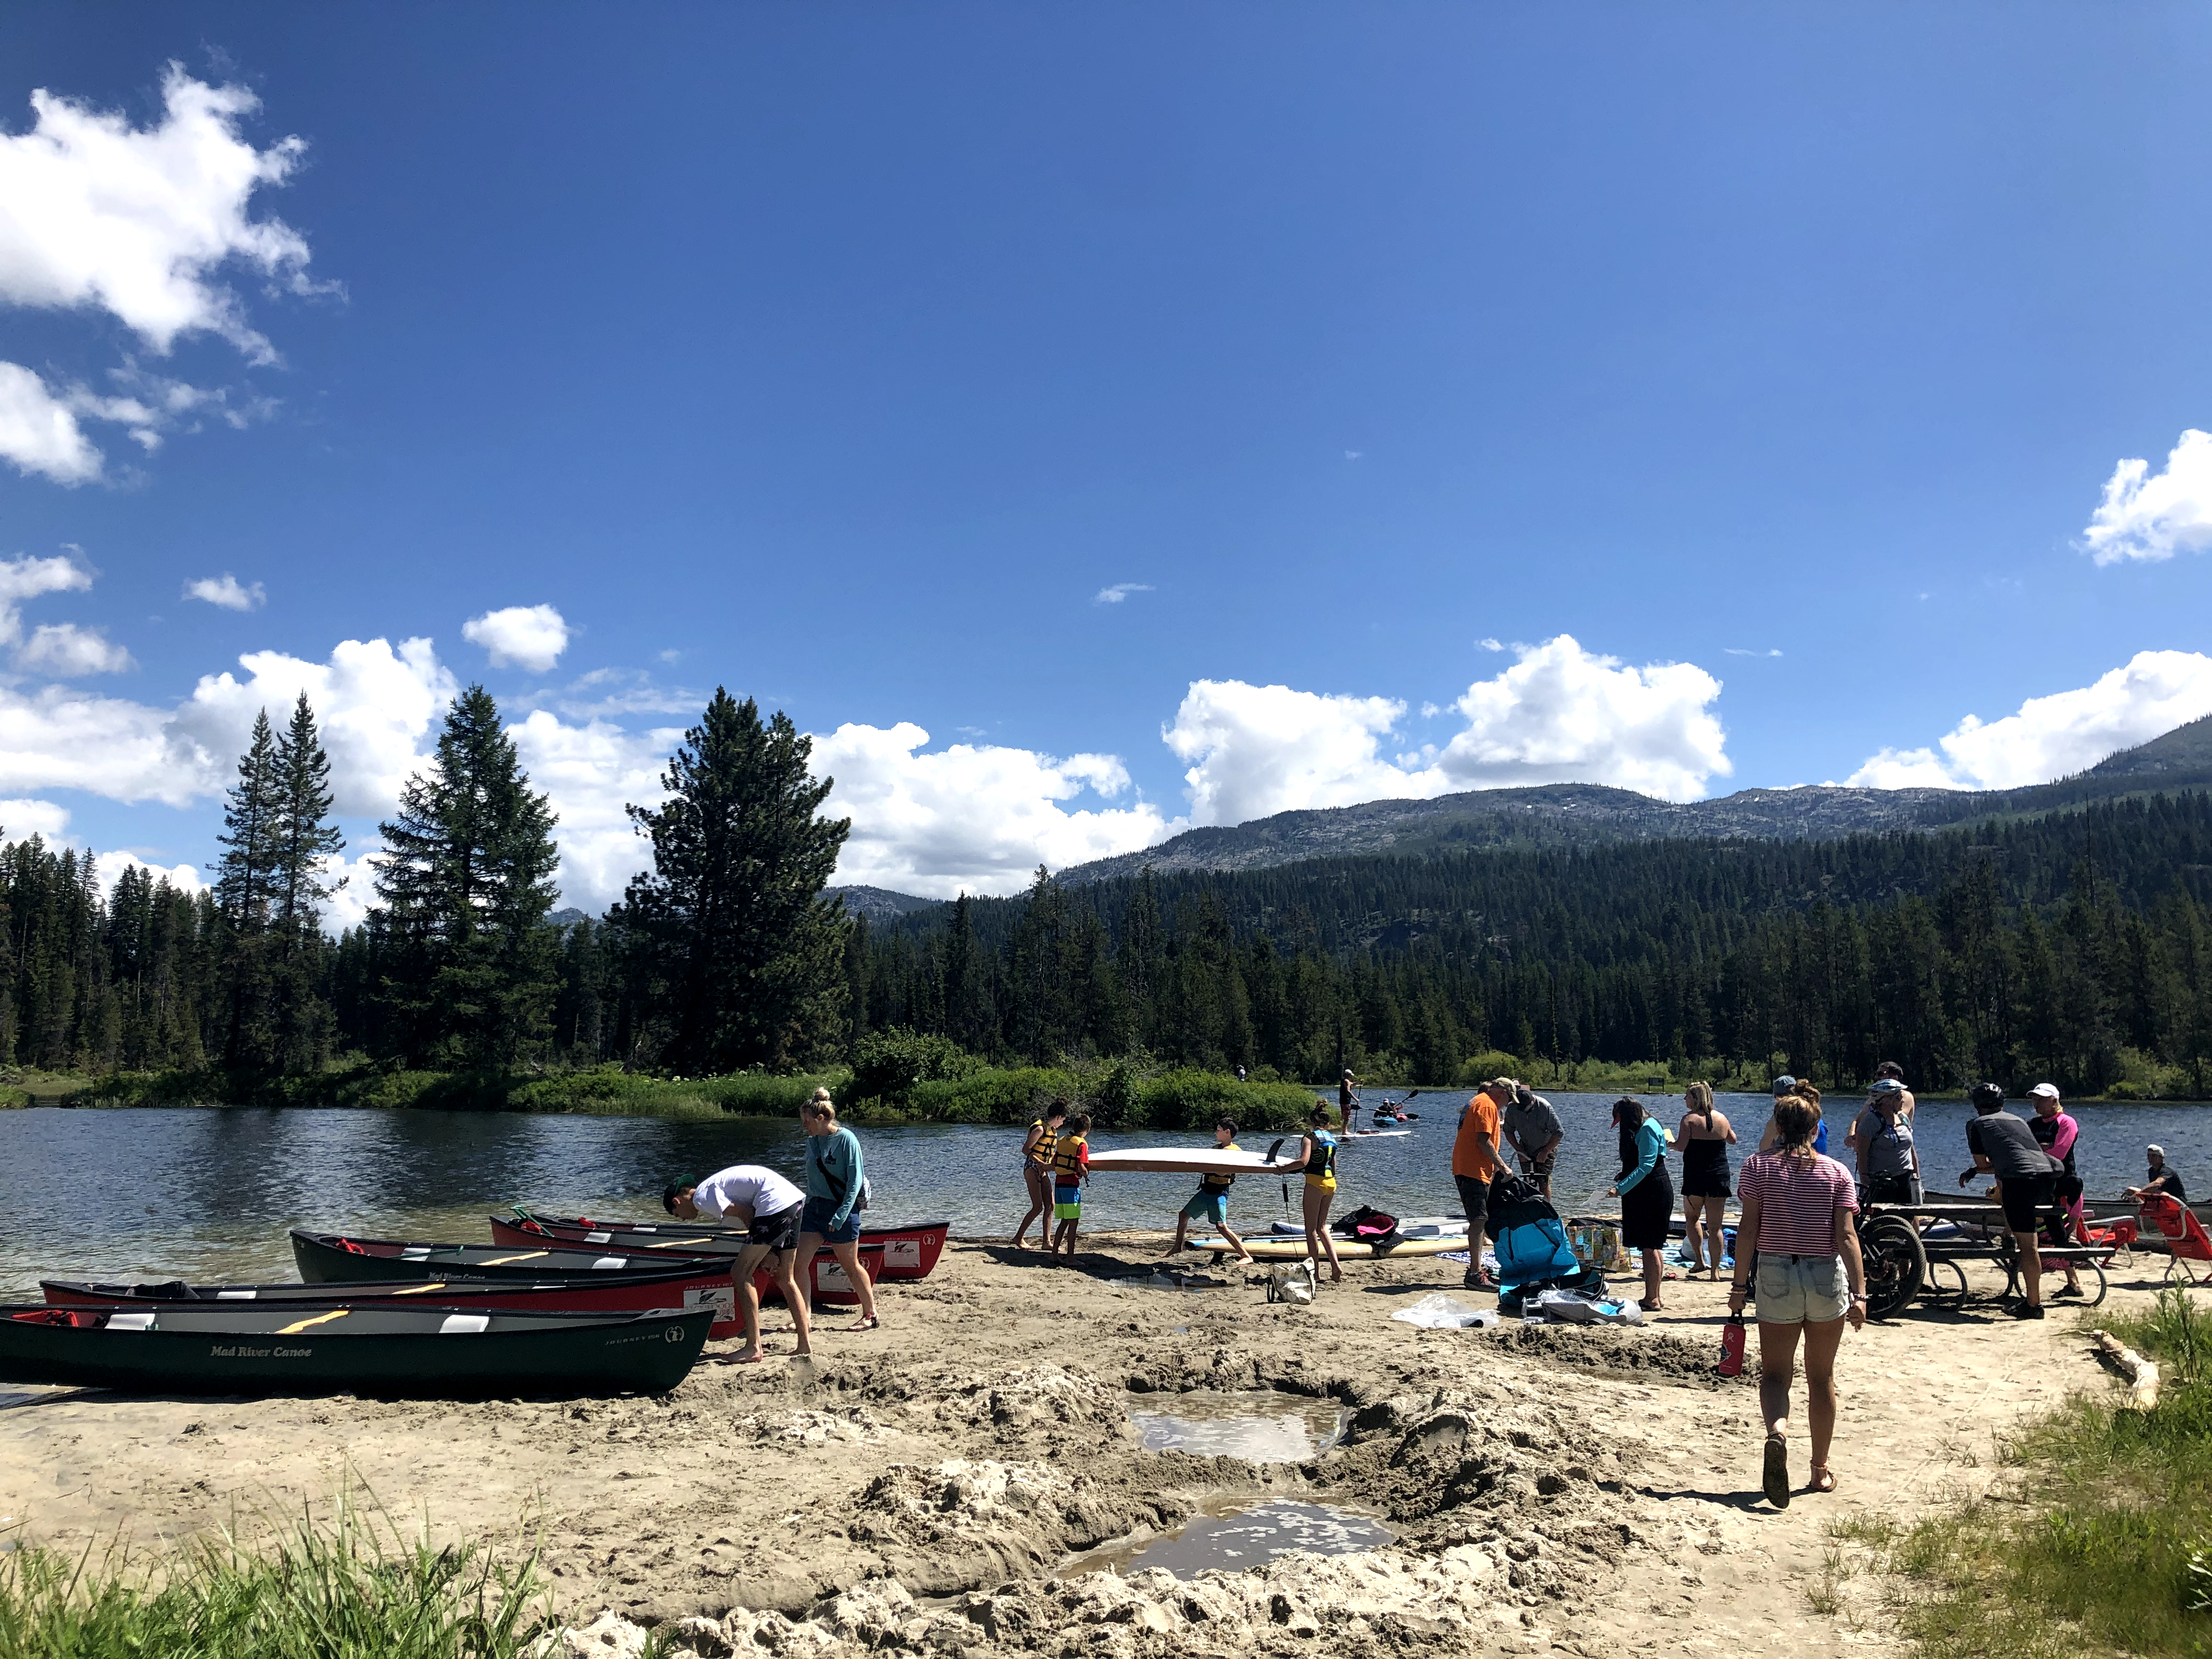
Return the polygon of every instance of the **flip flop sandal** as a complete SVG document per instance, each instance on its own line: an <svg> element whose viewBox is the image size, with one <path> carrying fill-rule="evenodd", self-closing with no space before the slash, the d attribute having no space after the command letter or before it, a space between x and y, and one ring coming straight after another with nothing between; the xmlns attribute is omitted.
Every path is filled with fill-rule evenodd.
<svg viewBox="0 0 2212 1659"><path fill-rule="evenodd" d="M1829 1467L1824 1464L1814 1466L1812 1471L1810 1491L1820 1493L1832 1493L1836 1490L1837 1483L1835 1475Z"/></svg>
<svg viewBox="0 0 2212 1659"><path fill-rule="evenodd" d="M1764 1495L1776 1509L1786 1509L1790 1502L1786 1441L1779 1436L1770 1436L1765 1443L1762 1486Z"/></svg>
<svg viewBox="0 0 2212 1659"><path fill-rule="evenodd" d="M881 1322L879 1317L870 1316L859 1321L854 1326L846 1328L852 1333L858 1333L876 1330L881 1328Z"/></svg>

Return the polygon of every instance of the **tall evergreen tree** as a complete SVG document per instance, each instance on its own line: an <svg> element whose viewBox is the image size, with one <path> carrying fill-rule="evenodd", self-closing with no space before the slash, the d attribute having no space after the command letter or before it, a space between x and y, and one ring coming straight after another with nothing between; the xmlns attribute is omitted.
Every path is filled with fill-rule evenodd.
<svg viewBox="0 0 2212 1659"><path fill-rule="evenodd" d="M283 805L276 742L265 708L257 714L247 750L239 762L237 779L227 794L216 890L225 927L222 951L226 973L228 1021L220 1048L223 1062L233 1068L266 1070L275 1060L276 1035L273 1007L276 951L270 933L277 879L278 847Z"/></svg>
<svg viewBox="0 0 2212 1659"><path fill-rule="evenodd" d="M274 937L272 1041L276 1066L289 1073L313 1070L328 1057L334 1015L323 990L330 951L320 928L320 908L334 888L324 875L322 860L344 848L343 834L327 820L334 801L329 784L330 766L307 695L301 692L285 732L277 737L273 759L275 813L271 840L270 928Z"/></svg>
<svg viewBox="0 0 2212 1659"><path fill-rule="evenodd" d="M368 917L383 958L379 989L389 1018L386 1039L411 1063L485 1068L507 1066L544 1042L556 988L556 934L544 921L553 900L557 851L550 834L556 821L544 795L532 790L490 696L480 685L469 687L452 705L430 765L403 787L398 816L380 827L387 851L374 861L379 904Z"/></svg>
<svg viewBox="0 0 2212 1659"><path fill-rule="evenodd" d="M719 687L698 726L687 732L662 781L669 797L661 805L628 809L653 848L653 869L629 884L620 919L640 942L666 1000L666 1065L690 1073L786 1066L822 1052L842 1036L844 1024L846 917L842 903L821 896L851 824L818 816L832 783L809 775L810 742L781 711L765 723L751 698L739 703Z"/></svg>

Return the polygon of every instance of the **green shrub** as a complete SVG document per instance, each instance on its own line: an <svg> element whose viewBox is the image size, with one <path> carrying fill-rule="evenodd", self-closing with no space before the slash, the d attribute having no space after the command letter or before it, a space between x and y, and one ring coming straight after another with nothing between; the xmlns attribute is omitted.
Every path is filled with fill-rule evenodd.
<svg viewBox="0 0 2212 1659"><path fill-rule="evenodd" d="M1460 1086L1472 1089L1502 1075L1528 1081L1528 1068L1525 1061L1502 1051L1490 1050L1470 1056L1461 1064L1455 1082Z"/></svg>
<svg viewBox="0 0 2212 1659"><path fill-rule="evenodd" d="M904 1104L918 1084L957 1081L982 1069L982 1063L943 1036L917 1034L896 1027L866 1033L853 1044L851 1090L854 1098Z"/></svg>
<svg viewBox="0 0 2212 1659"><path fill-rule="evenodd" d="M1256 1129L1292 1130L1303 1125L1316 1097L1297 1085L1240 1083L1231 1075L1182 1068L1139 1084L1134 1109L1128 1121L1107 1127L1207 1131L1218 1116L1236 1117L1241 1127Z"/></svg>

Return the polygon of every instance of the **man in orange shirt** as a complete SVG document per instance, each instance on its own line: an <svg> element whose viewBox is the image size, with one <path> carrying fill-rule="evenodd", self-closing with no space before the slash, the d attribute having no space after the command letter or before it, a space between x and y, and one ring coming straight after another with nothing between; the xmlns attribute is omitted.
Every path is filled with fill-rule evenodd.
<svg viewBox="0 0 2212 1659"><path fill-rule="evenodd" d="M1481 1265L1490 1188L1499 1170L1498 1143L1502 1106L1514 1097L1514 1080L1502 1078L1486 1083L1471 1097L1460 1119L1452 1158L1452 1173L1468 1218L1470 1258L1463 1283L1467 1289L1495 1291L1496 1285Z"/></svg>

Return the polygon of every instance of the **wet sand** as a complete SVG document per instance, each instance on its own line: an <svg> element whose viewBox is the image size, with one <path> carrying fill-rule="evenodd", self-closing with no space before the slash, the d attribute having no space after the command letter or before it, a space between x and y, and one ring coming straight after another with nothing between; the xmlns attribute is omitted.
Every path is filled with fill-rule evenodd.
<svg viewBox="0 0 2212 1659"><path fill-rule="evenodd" d="M1713 1376L1726 1285L1670 1281L1667 1310L1644 1329L1418 1330L1388 1316L1425 1292L1456 1286L1462 1267L1431 1259L1353 1266L1310 1308L1266 1304L1262 1276L1225 1263L1223 1289L1167 1289L1148 1276L1162 1237L1127 1233L1093 1238L1072 1269L993 1244L955 1242L930 1280L881 1291L884 1329L857 1335L830 1310L813 1362L736 1365L724 1343L670 1396L591 1401L183 1401L23 1389L0 1415L0 1510L12 1535L73 1549L123 1534L142 1547L227 1524L255 1531L354 1486L408 1528L542 1555L559 1611L576 1627L551 1650L615 1659L659 1624L701 1658L732 1652L1199 1655L1389 1650L1396 1653L1887 1652L1886 1632L1812 1612L1806 1593L1830 1545L1824 1523L1863 1507L1895 1518L1987 1479L1994 1431L2079 1389L2109 1387L2069 1314L2021 1324L1984 1302L1950 1316L1923 1313L1845 1338L1837 1494L1801 1494L1780 1514L1760 1499L1754 1388ZM1054 1576L1071 1556L1173 1529L1241 1496L1339 1504L1382 1521L1395 1540L1365 1554L1287 1556L1247 1573ZM1338 1404L1343 1437L1301 1463L1144 1450L1130 1411L1170 1411L1178 1395L1263 1389ZM2114 1303L2146 1300L2158 1259L2117 1274ZM791 1344L771 1311L770 1348Z"/></svg>

